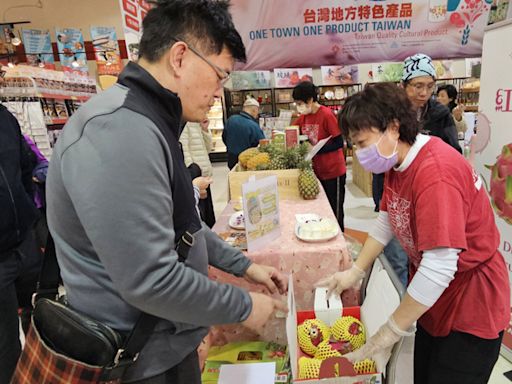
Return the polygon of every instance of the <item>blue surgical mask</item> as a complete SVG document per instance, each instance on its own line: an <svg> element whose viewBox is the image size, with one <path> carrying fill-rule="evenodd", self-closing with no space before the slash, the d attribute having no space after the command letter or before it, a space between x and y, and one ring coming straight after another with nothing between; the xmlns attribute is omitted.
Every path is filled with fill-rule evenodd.
<svg viewBox="0 0 512 384"><path fill-rule="evenodd" d="M373 173L377 174L384 173L390 170L398 161L398 152L396 151L398 143L398 140L396 144L392 154L386 157L379 152L378 145L382 139L383 134L380 139L375 143L367 147L356 150L356 154L359 162L364 169Z"/></svg>

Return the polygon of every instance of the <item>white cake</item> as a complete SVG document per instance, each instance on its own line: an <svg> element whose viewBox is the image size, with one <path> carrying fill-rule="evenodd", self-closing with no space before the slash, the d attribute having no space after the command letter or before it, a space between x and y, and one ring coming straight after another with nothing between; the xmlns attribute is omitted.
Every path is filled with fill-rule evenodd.
<svg viewBox="0 0 512 384"><path fill-rule="evenodd" d="M329 238L337 233L337 223L330 219L321 219L317 221L308 221L300 225L299 230L299 234L301 238L308 239L320 239Z"/></svg>

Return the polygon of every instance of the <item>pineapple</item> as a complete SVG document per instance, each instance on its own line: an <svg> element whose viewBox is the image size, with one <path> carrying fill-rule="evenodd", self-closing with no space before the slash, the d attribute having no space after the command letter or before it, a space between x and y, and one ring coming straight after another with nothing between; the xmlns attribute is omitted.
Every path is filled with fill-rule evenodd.
<svg viewBox="0 0 512 384"><path fill-rule="evenodd" d="M269 169L274 170L278 170L287 169L287 162L284 156L282 155L277 155L272 158L269 164Z"/></svg>
<svg viewBox="0 0 512 384"><path fill-rule="evenodd" d="M268 153L258 153L257 155L250 158L247 162L246 168L251 171L256 170L258 166L267 165L270 163L270 157Z"/></svg>
<svg viewBox="0 0 512 384"><path fill-rule="evenodd" d="M250 159L255 156L261 153L260 152L257 148L250 148L240 153L238 158L240 163L243 168L247 168L247 164Z"/></svg>
<svg viewBox="0 0 512 384"><path fill-rule="evenodd" d="M304 200L310 200L315 199L319 192L319 182L314 173L310 162L304 161L299 164L300 172L298 180L298 185L300 194Z"/></svg>
<svg viewBox="0 0 512 384"><path fill-rule="evenodd" d="M306 158L305 157L309 152L310 145L308 142L304 142L300 144L298 148L298 151L302 159Z"/></svg>
<svg viewBox="0 0 512 384"><path fill-rule="evenodd" d="M259 164L256 166L256 170L258 171L269 170L270 168L269 169L269 164Z"/></svg>
<svg viewBox="0 0 512 384"><path fill-rule="evenodd" d="M286 160L287 169L294 169L298 168L298 166L304 158L301 154L298 145L294 147L286 150L284 154L284 156Z"/></svg>
<svg viewBox="0 0 512 384"><path fill-rule="evenodd" d="M271 143L264 146L260 147L260 151L263 152L268 153L272 159L277 156L283 153L282 146L283 145L278 145L274 143Z"/></svg>

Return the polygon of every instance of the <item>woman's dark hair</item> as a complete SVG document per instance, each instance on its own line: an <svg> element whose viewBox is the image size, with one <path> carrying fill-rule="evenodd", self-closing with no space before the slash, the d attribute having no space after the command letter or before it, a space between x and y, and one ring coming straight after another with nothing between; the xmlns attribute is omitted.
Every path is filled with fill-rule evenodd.
<svg viewBox="0 0 512 384"><path fill-rule="evenodd" d="M306 103L311 97L315 103L318 99L318 89L312 82L306 81L302 81L298 85L294 87L292 95L293 99L302 101Z"/></svg>
<svg viewBox="0 0 512 384"><path fill-rule="evenodd" d="M220 54L225 45L236 61L246 61L246 54L243 42L233 23L229 10L229 0L149 0L153 7L148 13L143 22L143 33L139 47L139 56L144 58L150 62L158 61L169 48L178 40L182 39L206 55Z"/></svg>
<svg viewBox="0 0 512 384"><path fill-rule="evenodd" d="M437 95L439 95L440 91L445 91L447 94L448 98L453 99L449 102L448 106L451 112L457 105L456 101L458 93L456 87L451 84L446 84L438 87L437 91Z"/></svg>
<svg viewBox="0 0 512 384"><path fill-rule="evenodd" d="M404 89L393 83L377 83L379 84L368 85L360 92L352 96L347 99L342 110L338 116L338 123L344 135L348 138L350 133L358 132L362 130L368 130L373 127L379 129L382 133L386 130L389 123L396 119L399 123L399 140L407 143L411 145L415 142L417 134L419 133L419 127L415 113Z"/></svg>

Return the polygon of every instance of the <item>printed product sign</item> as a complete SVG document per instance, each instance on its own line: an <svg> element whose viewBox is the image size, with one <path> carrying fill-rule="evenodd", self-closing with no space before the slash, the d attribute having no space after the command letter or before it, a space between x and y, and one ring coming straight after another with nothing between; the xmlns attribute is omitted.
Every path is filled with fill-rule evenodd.
<svg viewBox="0 0 512 384"><path fill-rule="evenodd" d="M22 32L24 47L27 59L27 61L30 65L39 66L50 69L55 69L55 66L50 34L48 30L23 29Z"/></svg>
<svg viewBox="0 0 512 384"><path fill-rule="evenodd" d="M302 81L313 81L313 68L274 68L275 86L277 88L285 88L294 87Z"/></svg>
<svg viewBox="0 0 512 384"><path fill-rule="evenodd" d="M322 81L322 85L334 85L349 84L358 83L358 66L356 65L345 66L341 65L335 66L321 66Z"/></svg>
<svg viewBox="0 0 512 384"><path fill-rule="evenodd" d="M98 69L98 75L118 75L122 69L122 63L120 55L116 32L114 27L104 27L92 26L90 31Z"/></svg>
<svg viewBox="0 0 512 384"><path fill-rule="evenodd" d="M271 75L270 71L235 71L231 73L232 87L235 90L260 89L271 88Z"/></svg>
<svg viewBox="0 0 512 384"><path fill-rule="evenodd" d="M127 51L129 60L134 61L138 59L139 42L142 34L142 27L141 23L139 5L136 0L119 0L122 18L123 20L123 26Z"/></svg>
<svg viewBox="0 0 512 384"><path fill-rule="evenodd" d="M483 185L488 191L494 208L497 225L501 235L499 249L505 258L509 271L509 275L512 281L512 205L510 196L512 196L512 131L509 126L512 119L512 73L510 69L512 65L512 45L509 40L512 33L512 19L490 27L485 33L482 62L481 85L479 103L479 113L477 119L477 133L474 137L471 144L475 168L483 181ZM512 355L512 326L505 330L503 344L510 353L504 354L510 359Z"/></svg>
<svg viewBox="0 0 512 384"><path fill-rule="evenodd" d="M251 252L263 247L271 241L279 237L280 233L279 200L278 195L277 176L270 176L256 180L254 176L242 185L242 196L244 211L246 236L247 240L248 251Z"/></svg>
<svg viewBox="0 0 512 384"><path fill-rule="evenodd" d="M403 63L402 62L398 63L388 63L376 64L372 65L373 82L396 82L401 81L402 76L403 72Z"/></svg>
<svg viewBox="0 0 512 384"><path fill-rule="evenodd" d="M397 82L401 81L403 72L403 62L397 63L386 63L376 64L372 65L373 82ZM446 79L453 78L453 61L449 60L444 60L440 61L435 60L434 59L432 63L436 71L436 79Z"/></svg>
<svg viewBox="0 0 512 384"><path fill-rule="evenodd" d="M344 65L371 62L401 61L406 57L419 52L427 54L434 58L448 57L455 58L476 57L481 55L483 34L487 21L492 0L349 0L345 1L327 0L310 1L304 0L257 1L251 0L233 0L231 8L235 25L240 33L247 49L247 63L238 63L239 69L269 69L283 67L319 67L323 65Z"/></svg>
<svg viewBox="0 0 512 384"><path fill-rule="evenodd" d="M82 33L80 29L72 28L68 28L64 29L56 28L57 45L62 67L65 72L75 72L87 75L88 73L87 60L84 41Z"/></svg>

